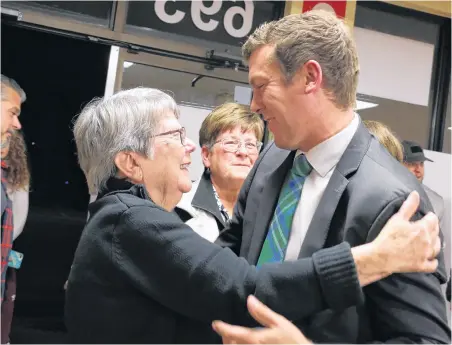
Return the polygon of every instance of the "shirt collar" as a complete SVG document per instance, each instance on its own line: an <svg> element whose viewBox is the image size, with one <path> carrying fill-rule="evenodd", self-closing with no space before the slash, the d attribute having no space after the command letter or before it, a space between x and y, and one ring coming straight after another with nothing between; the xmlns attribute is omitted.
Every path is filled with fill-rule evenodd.
<svg viewBox="0 0 452 345"><path fill-rule="evenodd" d="M351 122L343 130L314 147L305 154L309 163L318 174L323 177L337 165L339 161L353 137L359 126L359 116L355 113ZM303 153L302 151L298 150L296 156Z"/></svg>

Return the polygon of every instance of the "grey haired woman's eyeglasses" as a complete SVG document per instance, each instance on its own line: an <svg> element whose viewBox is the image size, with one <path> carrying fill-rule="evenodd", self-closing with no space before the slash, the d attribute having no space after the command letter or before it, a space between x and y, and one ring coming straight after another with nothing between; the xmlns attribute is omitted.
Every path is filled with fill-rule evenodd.
<svg viewBox="0 0 452 345"><path fill-rule="evenodd" d="M181 144L184 145L185 145L186 137L186 132L185 127L181 127L181 128L174 130L169 131L161 133L151 136L151 138L161 136L169 135L178 133L180 137Z"/></svg>

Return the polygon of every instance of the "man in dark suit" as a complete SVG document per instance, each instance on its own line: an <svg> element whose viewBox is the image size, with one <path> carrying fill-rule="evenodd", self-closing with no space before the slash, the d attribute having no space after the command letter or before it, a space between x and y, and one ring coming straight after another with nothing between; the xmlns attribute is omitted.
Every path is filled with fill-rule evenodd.
<svg viewBox="0 0 452 345"><path fill-rule="evenodd" d="M287 16L276 22L264 24L252 34L242 48L244 57L249 63L249 80L254 92L251 109L262 114L274 136L275 141L264 150L244 184L236 206L231 227L222 234L217 243L229 247L258 267L264 263L285 261L314 256L322 248L334 246L344 240L354 246L372 241L380 232L384 224L399 208L410 191L417 190L422 198L417 219L433 209L419 182L382 147L363 125L358 115L354 113L359 68L356 47L345 25L334 16L323 12L313 11L304 14ZM314 342L359 343L378 341L393 343L418 342L450 343L450 330L447 322L445 304L440 285L445 282L444 258L440 252L438 269L435 274L394 274L365 288L366 301L363 306L349 308L341 312L329 310L301 320L293 320L303 333Z"/></svg>

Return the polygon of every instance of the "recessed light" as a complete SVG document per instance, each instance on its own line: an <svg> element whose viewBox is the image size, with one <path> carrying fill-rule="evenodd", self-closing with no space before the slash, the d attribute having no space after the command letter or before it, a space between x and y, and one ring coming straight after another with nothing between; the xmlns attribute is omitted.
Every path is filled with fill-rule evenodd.
<svg viewBox="0 0 452 345"><path fill-rule="evenodd" d="M358 100L357 99L355 110L362 110L371 108L376 107L379 105L374 103Z"/></svg>

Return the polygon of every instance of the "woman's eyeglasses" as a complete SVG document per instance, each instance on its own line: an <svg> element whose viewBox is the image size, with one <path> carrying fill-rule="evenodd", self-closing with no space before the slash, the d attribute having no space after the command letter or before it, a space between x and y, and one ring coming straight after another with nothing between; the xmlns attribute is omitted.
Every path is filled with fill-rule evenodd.
<svg viewBox="0 0 452 345"><path fill-rule="evenodd" d="M237 139L225 139L217 141L216 140L215 144L220 142L224 150L228 152L235 153L240 150L241 146L245 147L246 150L248 154L258 154L262 146L262 142L256 141L247 141L245 142L241 140Z"/></svg>
<svg viewBox="0 0 452 345"><path fill-rule="evenodd" d="M169 131L161 133L151 136L151 138L160 136L164 136L174 134L179 134L181 144L184 145L185 145L186 137L186 132L185 127L181 127L181 128L174 130Z"/></svg>

